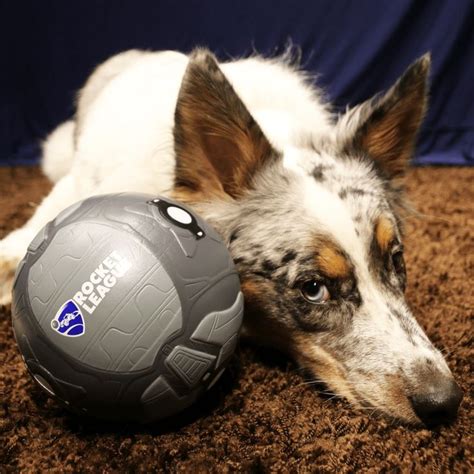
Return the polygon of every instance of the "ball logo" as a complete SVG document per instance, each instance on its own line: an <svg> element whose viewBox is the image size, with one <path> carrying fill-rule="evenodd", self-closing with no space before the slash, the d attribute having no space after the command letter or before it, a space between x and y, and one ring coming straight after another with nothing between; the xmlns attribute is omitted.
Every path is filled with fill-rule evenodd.
<svg viewBox="0 0 474 474"><path fill-rule="evenodd" d="M128 259L123 257L120 253L114 250L106 257L90 275L88 280L82 283L81 288L73 297L74 303L85 311L91 316L97 308L108 294L122 277L126 274L131 267L131 263Z"/></svg>
<svg viewBox="0 0 474 474"><path fill-rule="evenodd" d="M55 317L51 322L52 329L62 335L70 337L75 337L83 335L85 331L84 319L80 310L73 300L69 300L60 308Z"/></svg>

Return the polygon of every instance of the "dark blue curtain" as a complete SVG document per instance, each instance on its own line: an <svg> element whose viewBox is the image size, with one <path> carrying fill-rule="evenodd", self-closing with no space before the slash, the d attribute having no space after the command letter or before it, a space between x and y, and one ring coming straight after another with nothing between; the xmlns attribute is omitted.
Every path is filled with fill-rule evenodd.
<svg viewBox="0 0 474 474"><path fill-rule="evenodd" d="M0 164L35 163L38 159L38 141L58 123L72 115L74 94L97 64L116 53L131 48L191 50L195 45L207 45L222 59L256 51L266 54L282 53L289 40L301 47L303 66L319 76L317 81L337 107L354 104L389 86L415 58L430 50L433 58L431 105L419 142L417 163L469 164L474 162L474 0L308 0L304 1L252 0L227 1L221 0L137 0L133 1L107 0L50 1L0 0Z"/></svg>

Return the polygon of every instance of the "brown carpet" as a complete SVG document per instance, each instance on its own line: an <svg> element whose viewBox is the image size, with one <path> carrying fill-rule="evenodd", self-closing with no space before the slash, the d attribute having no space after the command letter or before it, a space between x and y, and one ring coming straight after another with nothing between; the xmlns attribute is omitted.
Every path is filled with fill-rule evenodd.
<svg viewBox="0 0 474 474"><path fill-rule="evenodd" d="M344 402L326 399L307 385L295 366L283 357L250 347L240 347L226 374L208 396L179 419L149 427L110 425L73 417L44 395L29 378L16 348L10 324L10 307L0 307L0 471L39 471L47 469L104 472L118 471L255 472L474 472L472 417L473 409L473 341L474 169L421 168L410 171L408 183L409 195L422 216L408 219L406 241L409 282L408 299L433 342L447 354L447 359L465 393L458 421L453 426L441 428L435 431L396 425L389 420L356 413ZM0 169L0 237L29 217L49 185L35 168Z"/></svg>

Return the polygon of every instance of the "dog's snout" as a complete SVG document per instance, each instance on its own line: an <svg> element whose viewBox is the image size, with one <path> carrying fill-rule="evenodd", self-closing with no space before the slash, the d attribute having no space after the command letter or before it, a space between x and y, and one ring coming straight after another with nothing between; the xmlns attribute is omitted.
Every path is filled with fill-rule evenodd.
<svg viewBox="0 0 474 474"><path fill-rule="evenodd" d="M452 423L455 419L463 396L463 392L455 381L450 378L433 381L428 389L427 387L410 397L410 399L413 409L420 420L428 427L433 427L442 424Z"/></svg>

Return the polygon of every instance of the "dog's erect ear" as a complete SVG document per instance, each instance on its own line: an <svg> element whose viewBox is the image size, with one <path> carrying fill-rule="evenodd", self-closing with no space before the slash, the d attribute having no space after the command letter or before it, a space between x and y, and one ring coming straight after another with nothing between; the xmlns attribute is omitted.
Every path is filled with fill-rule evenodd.
<svg viewBox="0 0 474 474"><path fill-rule="evenodd" d="M175 183L177 189L189 190L204 196L221 195L225 194L237 199L250 187L253 175L266 164L276 159L278 155L273 148L229 82L220 69L214 56L207 50L198 49L191 54L179 94L175 114L174 138L177 164Z"/></svg>
<svg viewBox="0 0 474 474"><path fill-rule="evenodd" d="M378 95L347 112L340 120L338 124L339 138L346 149L361 150L370 155L389 178L399 177L404 174L414 150L417 135L427 107L428 81L431 60L429 54L425 54L411 65L392 87L384 95Z"/></svg>

